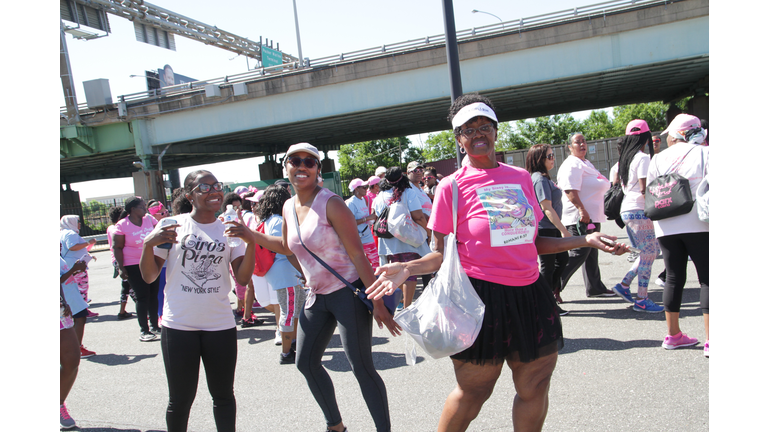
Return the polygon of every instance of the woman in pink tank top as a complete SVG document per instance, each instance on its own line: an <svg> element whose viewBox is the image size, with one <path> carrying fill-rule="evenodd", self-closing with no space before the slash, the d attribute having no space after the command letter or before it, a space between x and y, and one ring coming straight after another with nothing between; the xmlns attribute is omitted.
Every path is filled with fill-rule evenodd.
<svg viewBox="0 0 768 432"><path fill-rule="evenodd" d="M340 196L318 185L320 159L318 150L307 142L290 146L285 158L288 178L297 194L283 206L283 237L269 236L254 231L258 244L280 254L296 256L310 291L299 319L296 360L297 368L306 378L311 391L324 414L328 431L346 431L338 408L331 379L321 362L323 354L337 326L343 347L352 366L377 431L391 430L386 389L373 364L371 344L373 317L381 329L385 324L394 337L400 334L400 329L381 301L375 301L372 316L364 304L350 292L349 288L308 253L307 248L353 285L368 286L375 281L374 272L365 254L356 227L355 218ZM297 220L301 233L296 231ZM300 234L306 248L301 245Z"/></svg>

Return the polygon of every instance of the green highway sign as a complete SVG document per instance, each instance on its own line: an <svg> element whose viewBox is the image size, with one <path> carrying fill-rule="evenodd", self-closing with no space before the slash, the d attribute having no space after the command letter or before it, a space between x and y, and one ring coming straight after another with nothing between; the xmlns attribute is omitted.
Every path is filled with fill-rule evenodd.
<svg viewBox="0 0 768 432"><path fill-rule="evenodd" d="M280 65L283 63L282 58L282 52L264 46L261 47L262 66L265 67Z"/></svg>

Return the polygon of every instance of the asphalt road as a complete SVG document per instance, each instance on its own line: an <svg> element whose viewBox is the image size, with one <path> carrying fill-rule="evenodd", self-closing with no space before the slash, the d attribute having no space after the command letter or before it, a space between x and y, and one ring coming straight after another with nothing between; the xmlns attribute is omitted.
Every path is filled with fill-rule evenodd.
<svg viewBox="0 0 768 432"><path fill-rule="evenodd" d="M681 329L702 341L698 346L669 351L660 347L666 332L664 314L635 313L629 304L617 298L586 299L580 271L573 277L563 294L563 307L572 313L562 318L566 341L551 383L549 412L543 430L558 431L705 431L709 429L709 360L703 356L704 329L694 266L690 262L681 315ZM79 375L66 403L80 430L92 432L113 431L164 431L167 387L159 341L140 343L137 319L117 321L120 284L112 276L109 251L95 253L98 259L89 265L91 309L101 315L87 320L83 344L98 354L81 362ZM238 429L244 431L324 431L324 419L303 378L293 365L278 365L279 347L274 345L274 317L262 308L254 312L268 321L264 326L238 330L238 358L235 387L238 408ZM433 360L420 350L416 366L407 366L404 355L406 336L393 338L384 330L374 329L374 361L387 387L394 432L435 431L445 398L455 385L450 359ZM322 361L332 377L344 422L352 432L375 430L336 333ZM469 431L511 431L511 408L515 393L510 370L505 368L493 393ZM201 367L199 387L189 423L189 431L214 431L212 404ZM625 256L600 255L603 282L609 287L619 282L630 266ZM652 300L661 303L663 290L652 282L663 268L663 260L656 259L649 293ZM626 240L626 234L611 222L604 224L604 231ZM127 310L136 311L131 301Z"/></svg>

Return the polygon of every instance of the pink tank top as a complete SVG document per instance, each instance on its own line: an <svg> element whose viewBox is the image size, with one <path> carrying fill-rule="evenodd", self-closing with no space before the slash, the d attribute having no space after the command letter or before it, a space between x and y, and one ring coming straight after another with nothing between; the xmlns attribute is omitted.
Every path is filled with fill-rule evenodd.
<svg viewBox="0 0 768 432"><path fill-rule="evenodd" d="M307 248L320 258L349 282L355 282L359 277L357 271L347 253L339 237L332 226L328 222L326 214L327 203L329 199L337 195L324 187L316 196L307 215L300 226L302 239ZM310 291L305 303L306 308L310 307L314 302L316 294L328 294L341 289L348 289L342 282L326 269L306 251L299 240L296 230L294 211L295 197L285 202L283 209L283 216L287 230L287 238L288 246L297 258L306 279L306 286Z"/></svg>

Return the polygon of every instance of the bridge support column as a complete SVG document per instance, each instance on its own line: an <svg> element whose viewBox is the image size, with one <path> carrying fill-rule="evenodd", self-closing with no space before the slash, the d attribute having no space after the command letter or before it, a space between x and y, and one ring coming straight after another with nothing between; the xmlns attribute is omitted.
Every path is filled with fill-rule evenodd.
<svg viewBox="0 0 768 432"><path fill-rule="evenodd" d="M708 96L704 95L697 95L690 99L687 103L687 111L690 115L694 115L700 119L704 119L709 120L709 105Z"/></svg>
<svg viewBox="0 0 768 432"><path fill-rule="evenodd" d="M166 202L165 189L163 179L162 172L157 170L151 170L147 171L141 171L133 173L134 191L135 195L141 197L146 201L154 199L164 203Z"/></svg>
<svg viewBox="0 0 768 432"><path fill-rule="evenodd" d="M333 159L328 158L327 153L327 151L325 157L321 162L321 173L326 173L335 171L335 163Z"/></svg>
<svg viewBox="0 0 768 432"><path fill-rule="evenodd" d="M275 179L279 179L283 178L282 168L276 161L267 159L264 163L259 165L259 174L262 181L266 180Z"/></svg>

